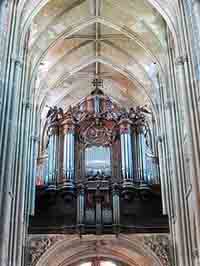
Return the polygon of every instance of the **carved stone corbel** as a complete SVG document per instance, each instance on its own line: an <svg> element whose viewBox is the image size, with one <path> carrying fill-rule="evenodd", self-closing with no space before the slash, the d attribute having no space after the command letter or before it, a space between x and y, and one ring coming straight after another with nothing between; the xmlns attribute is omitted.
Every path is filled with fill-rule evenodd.
<svg viewBox="0 0 200 266"><path fill-rule="evenodd" d="M28 253L27 254L27 266L35 266L43 254L52 246L59 240L63 238L63 236L57 235L53 236L42 236L34 237L33 239L29 240L27 248Z"/></svg>
<svg viewBox="0 0 200 266"><path fill-rule="evenodd" d="M172 265L171 261L170 250L170 242L168 237L166 236L153 236L149 237L144 237L144 244L148 246L156 255L160 260L163 266L170 266Z"/></svg>

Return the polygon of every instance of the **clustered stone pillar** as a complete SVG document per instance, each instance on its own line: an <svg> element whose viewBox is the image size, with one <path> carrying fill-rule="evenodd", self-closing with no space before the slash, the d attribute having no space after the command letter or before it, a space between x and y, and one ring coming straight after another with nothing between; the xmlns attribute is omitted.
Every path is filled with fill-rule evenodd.
<svg viewBox="0 0 200 266"><path fill-rule="evenodd" d="M200 38L200 1L198 0L192 0L191 3L192 1L193 13L194 15L195 25L197 29L195 32L196 33L197 31L198 37L197 35L198 39L199 42Z"/></svg>
<svg viewBox="0 0 200 266"><path fill-rule="evenodd" d="M74 187L75 166L75 161L74 163L75 157L75 127L74 123L70 120L64 126L64 144L63 163L63 172L65 180L64 181L65 187L72 188Z"/></svg>
<svg viewBox="0 0 200 266"><path fill-rule="evenodd" d="M191 193L192 201L193 208L189 208L190 215L189 222L194 223L191 221L192 213L192 209L195 210L194 213L196 225L195 236L197 240L197 247L195 252L193 250L193 257L194 253L198 261L198 266L200 262L200 199L199 195L200 191L200 184L199 180L200 172L200 152L199 154L200 146L199 135L200 121L199 104L198 100L199 96L199 87L197 83L197 78L194 67L194 56L198 55L197 51L192 50L193 46L192 44L195 40L192 39L191 29L191 25L188 16L188 7L189 1L182 1L178 0L178 4L180 12L178 23L180 32L180 52L179 56L175 62L178 63L176 71L176 76L181 95L183 96L183 101L182 99L185 115L184 113L185 126L187 137L187 148L190 155L190 180L192 187ZM197 1L193 1L193 14L196 18L197 22L199 22L199 1L195 0ZM189 198L189 193L186 198Z"/></svg>
<svg viewBox="0 0 200 266"><path fill-rule="evenodd" d="M58 163L59 145L59 131L57 125L53 126L52 125L49 129L49 135L48 154L48 179L44 182L48 185L48 189L55 189L56 187L58 175Z"/></svg>
<svg viewBox="0 0 200 266"><path fill-rule="evenodd" d="M128 119L122 119L120 122L120 138L121 146L122 172L122 176L124 184L131 183L133 182L133 157L132 150L131 131L131 126L132 122Z"/></svg>

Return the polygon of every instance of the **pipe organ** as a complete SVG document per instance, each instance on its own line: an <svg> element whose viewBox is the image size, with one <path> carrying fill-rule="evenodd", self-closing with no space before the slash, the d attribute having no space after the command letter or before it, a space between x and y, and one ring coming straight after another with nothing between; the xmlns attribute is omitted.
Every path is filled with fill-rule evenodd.
<svg viewBox="0 0 200 266"><path fill-rule="evenodd" d="M100 89L96 88L89 96L85 98L75 106L70 108L64 113L62 109L55 107L50 109L47 115L47 131L48 137L47 156L38 159L38 166L37 187L39 192L51 198L51 202L61 195L66 205L73 206L73 215L69 213L68 218L65 223L75 226L81 233L90 229L98 232L111 228L115 231L119 231L123 218L127 221L132 219L129 214L134 210L129 206L134 206L134 202L139 202L146 197L153 194L155 189L160 187L159 165L157 154L153 154L152 150L148 143L149 142L148 111L142 107L132 108L127 111L103 93ZM130 213L126 214L127 209L130 209Z"/></svg>

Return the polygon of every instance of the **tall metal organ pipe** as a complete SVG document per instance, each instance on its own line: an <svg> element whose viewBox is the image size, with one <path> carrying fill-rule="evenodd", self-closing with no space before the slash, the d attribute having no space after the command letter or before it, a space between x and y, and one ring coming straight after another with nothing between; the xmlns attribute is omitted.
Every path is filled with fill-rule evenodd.
<svg viewBox="0 0 200 266"><path fill-rule="evenodd" d="M57 126L55 127L51 127L49 130L49 135L48 154L48 174L46 179L45 180L45 184L49 186L48 187L53 189L57 187L56 186L58 175L58 166L59 140L59 135Z"/></svg>
<svg viewBox="0 0 200 266"><path fill-rule="evenodd" d="M66 124L64 128L64 142L63 161L63 172L65 180L64 181L65 185L72 188L74 185L75 167L75 156L74 158L75 150L75 134L74 125L72 124Z"/></svg>
<svg viewBox="0 0 200 266"><path fill-rule="evenodd" d="M124 120L120 121L120 134L121 150L122 168L122 174L123 180L125 183L131 181L132 183L133 179L133 158L132 149L131 130L131 121L127 119L122 119Z"/></svg>
<svg viewBox="0 0 200 266"><path fill-rule="evenodd" d="M146 153L145 140L144 131L144 127L142 124L136 131L136 158L135 163L136 175L136 179L137 181L142 183L144 182L148 182L147 177L146 160Z"/></svg>

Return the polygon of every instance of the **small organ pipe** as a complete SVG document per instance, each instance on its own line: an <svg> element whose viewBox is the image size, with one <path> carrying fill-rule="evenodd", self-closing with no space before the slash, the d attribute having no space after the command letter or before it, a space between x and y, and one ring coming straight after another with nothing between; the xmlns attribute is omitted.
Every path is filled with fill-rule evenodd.
<svg viewBox="0 0 200 266"><path fill-rule="evenodd" d="M113 207L113 225L115 226L119 226L120 224L120 205L119 190L117 187L117 185L114 185L112 193Z"/></svg>
<svg viewBox="0 0 200 266"><path fill-rule="evenodd" d="M126 175L125 172L125 158L124 143L124 139L122 134L120 135L121 145L121 150L122 164L122 175L124 179Z"/></svg>
<svg viewBox="0 0 200 266"><path fill-rule="evenodd" d="M82 186L81 185L78 189L77 204L77 225L79 225L80 226L84 224L84 209L85 211L84 196L85 198L84 187Z"/></svg>

